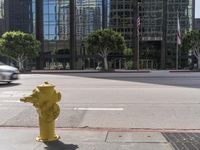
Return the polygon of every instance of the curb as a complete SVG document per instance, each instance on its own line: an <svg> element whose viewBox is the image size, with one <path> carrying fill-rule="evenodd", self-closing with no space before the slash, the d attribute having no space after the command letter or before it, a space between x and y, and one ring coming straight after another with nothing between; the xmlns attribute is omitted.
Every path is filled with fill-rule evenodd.
<svg viewBox="0 0 200 150"><path fill-rule="evenodd" d="M168 72L173 73L199 73L200 71L196 71L188 70L179 70L181 71L177 70L172 70Z"/></svg>
<svg viewBox="0 0 200 150"><path fill-rule="evenodd" d="M118 128L120 129L114 128L86 128L82 127L78 128L61 128L57 127L59 128L55 128L56 130L65 131L83 131L100 132L106 132L104 131L111 132L154 132L171 133L181 133L179 132L186 133L200 133L200 129L126 129L120 128L122 129ZM0 130L2 129L6 129L17 130L15 129L24 130L32 130L39 129L39 127L20 127L10 126L12 127L4 126L6 127L2 126L1 125Z"/></svg>
<svg viewBox="0 0 200 150"><path fill-rule="evenodd" d="M21 72L21 74L49 74L53 73L52 74L56 73L60 74L73 73L149 73L152 71L146 70L123 70L107 71L109 72L94 70L31 70L33 71Z"/></svg>

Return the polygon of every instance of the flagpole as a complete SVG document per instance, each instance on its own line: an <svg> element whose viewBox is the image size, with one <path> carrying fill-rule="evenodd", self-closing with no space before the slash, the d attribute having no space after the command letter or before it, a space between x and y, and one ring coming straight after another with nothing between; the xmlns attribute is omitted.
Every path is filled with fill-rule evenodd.
<svg viewBox="0 0 200 150"><path fill-rule="evenodd" d="M140 69L139 64L139 58L140 60L139 55L139 47L140 49L139 40L139 29L137 26L137 70L139 70ZM137 16L138 14L137 18L139 17L139 1L137 4L138 9L137 7L138 11L137 9ZM137 24L138 24L138 20L137 20Z"/></svg>
<svg viewBox="0 0 200 150"><path fill-rule="evenodd" d="M178 37L179 39L178 33L179 35L179 21L178 10L177 12L177 27L176 38L177 36L176 43L176 70L178 70L178 47L179 49L178 44L178 39L179 41Z"/></svg>
<svg viewBox="0 0 200 150"><path fill-rule="evenodd" d="M180 40L181 36L180 31L180 27L179 14L177 10L177 27L176 40L176 70L180 69L178 67L179 63L178 65L179 60L178 56L179 58L179 46L181 43L181 38Z"/></svg>
<svg viewBox="0 0 200 150"><path fill-rule="evenodd" d="M176 70L178 70L178 53L179 49L178 45L178 41L177 39L176 46ZM178 38L178 37L177 36L177 38Z"/></svg>
<svg viewBox="0 0 200 150"><path fill-rule="evenodd" d="M139 47L140 49L139 40L139 31L137 34L137 40L138 44L137 51L137 70L139 70L140 69L139 64L139 58L140 60L139 55Z"/></svg>

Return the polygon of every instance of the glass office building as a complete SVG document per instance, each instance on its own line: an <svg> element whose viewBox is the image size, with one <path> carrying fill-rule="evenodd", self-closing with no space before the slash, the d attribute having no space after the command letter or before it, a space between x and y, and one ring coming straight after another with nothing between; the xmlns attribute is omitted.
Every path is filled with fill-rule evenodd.
<svg viewBox="0 0 200 150"><path fill-rule="evenodd" d="M4 3L4 10L5 22L4 22L6 29L4 30L17 31L22 31L28 33L32 33L33 31L33 25L32 4L32 0L1 0L2 3Z"/></svg>
<svg viewBox="0 0 200 150"><path fill-rule="evenodd" d="M109 16L108 14L109 20L108 18L109 26L110 28L117 32L120 32L124 37L126 41L126 44L128 48L135 49L136 44L134 40L136 35L135 16L137 13L137 5L136 1L130 0L110 0L109 3L110 3L107 8L108 8L108 10ZM113 56L112 60L112 64L113 68L120 69L124 67L125 58L119 55L118 57L114 56ZM134 59L133 56L128 56L133 58L132 59L132 60Z"/></svg>
<svg viewBox="0 0 200 150"><path fill-rule="evenodd" d="M195 25L194 26L195 30L200 30L200 18L196 18L195 21Z"/></svg>
<svg viewBox="0 0 200 150"><path fill-rule="evenodd" d="M109 24L112 29L118 32L122 33L122 34L125 38L127 43L127 47L132 48L133 48L134 45L133 40L134 31L136 26L134 24L134 14L136 14L137 13L135 7L136 9L135 2L132 0L122 0L124 1L118 0L110 0L110 19L109 17L110 24Z"/></svg>
<svg viewBox="0 0 200 150"><path fill-rule="evenodd" d="M181 32L184 33L192 30L194 18L194 0L141 0L139 8L139 14L141 18L141 25L140 36L141 38L140 43L141 47L140 52L140 58L146 60L150 59L154 63L153 68L171 68L169 69L175 68L176 56L176 44L177 22L177 15L179 15L180 20ZM180 60L179 64L183 66L187 66L187 54L179 53ZM141 67L147 67L148 64L141 62Z"/></svg>
<svg viewBox="0 0 200 150"><path fill-rule="evenodd" d="M51 69L51 64L58 62L64 62L65 66L59 66L64 69L69 66L70 58L70 0L43 0L38 2L42 5L42 9L43 18L38 20L43 27L42 33L44 54L44 58L45 62L44 62L46 69ZM82 69L86 66L83 66L84 62L84 40L88 34L98 29L102 29L102 0L76 0L75 9L75 30L76 50L75 54L77 63L77 69ZM36 13L33 11L34 21L35 27L37 22L36 17ZM37 0L33 0L33 10L35 9L36 4Z"/></svg>
<svg viewBox="0 0 200 150"><path fill-rule="evenodd" d="M167 14L165 15L167 27L166 25L166 48L165 52L166 56L166 67L169 68L173 68L175 67L176 55L175 49L176 45L176 41L177 23L177 11L180 19L180 24L181 32L184 33L192 30L194 22L194 13L193 15L194 7L194 0L180 0L172 1L172 0L167 2ZM181 53L181 51L178 52L180 52L179 55L180 60L179 63L180 67L179 65L180 69L182 64L182 67L187 65L187 56L188 54Z"/></svg>
<svg viewBox="0 0 200 150"><path fill-rule="evenodd" d="M5 20L4 9L4 0L0 0L0 35L3 34L4 30L5 32L5 22L4 24Z"/></svg>
<svg viewBox="0 0 200 150"><path fill-rule="evenodd" d="M37 39L41 41L42 50L38 64L42 64L41 68L50 69L64 69L69 68L72 62L76 62L76 69L95 68L98 60L93 56L88 56L85 50L84 41L88 34L96 30L104 28L111 28L116 31L121 32L127 43L127 47L136 51L138 46L137 42L136 21L137 16L139 15L141 20L140 33L140 68L153 68L158 69L175 68L176 44L177 16L177 11L180 17L181 32L183 33L191 30L194 24L194 0L74 0L76 1L68 0L0 0L0 22L2 31L13 30L19 30L30 33L34 33ZM178 63L186 67L187 59L187 54L180 53L183 62ZM52 66L57 66L57 68L52 68ZM72 2L75 2L72 7Z"/></svg>
<svg viewBox="0 0 200 150"><path fill-rule="evenodd" d="M22 31L28 33L33 33L33 24L32 5L32 0L0 0L0 35L7 31ZM13 61L12 60L6 57L0 56L0 60L4 62L9 64L11 61L14 65L15 62L12 62Z"/></svg>

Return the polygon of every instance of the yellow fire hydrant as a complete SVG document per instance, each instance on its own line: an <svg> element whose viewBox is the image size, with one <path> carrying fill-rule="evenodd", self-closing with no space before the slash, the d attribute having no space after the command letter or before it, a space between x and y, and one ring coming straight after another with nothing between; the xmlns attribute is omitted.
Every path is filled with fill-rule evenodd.
<svg viewBox="0 0 200 150"><path fill-rule="evenodd" d="M32 94L31 95L20 99L20 101L25 102L29 102L33 104L33 105L36 109L39 115L39 122L40 134L36 139L37 141L41 141L45 142L58 140L59 138L59 136L55 134L55 120L58 116L60 112L60 109L57 103L58 102L60 101L61 97L61 93L55 90L54 88L55 86L47 82L43 82L45 83L40 85L35 89L34 89Z"/></svg>

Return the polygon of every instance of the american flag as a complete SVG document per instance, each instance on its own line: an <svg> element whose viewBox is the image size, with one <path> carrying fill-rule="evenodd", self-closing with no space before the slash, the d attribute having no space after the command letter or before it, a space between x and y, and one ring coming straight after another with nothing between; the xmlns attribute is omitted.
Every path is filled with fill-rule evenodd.
<svg viewBox="0 0 200 150"><path fill-rule="evenodd" d="M180 22L178 12L177 14L177 44L180 45L181 45L181 37L180 26Z"/></svg>
<svg viewBox="0 0 200 150"><path fill-rule="evenodd" d="M137 31L139 35L140 23L141 25L140 21L140 17L138 15L137 20Z"/></svg>

